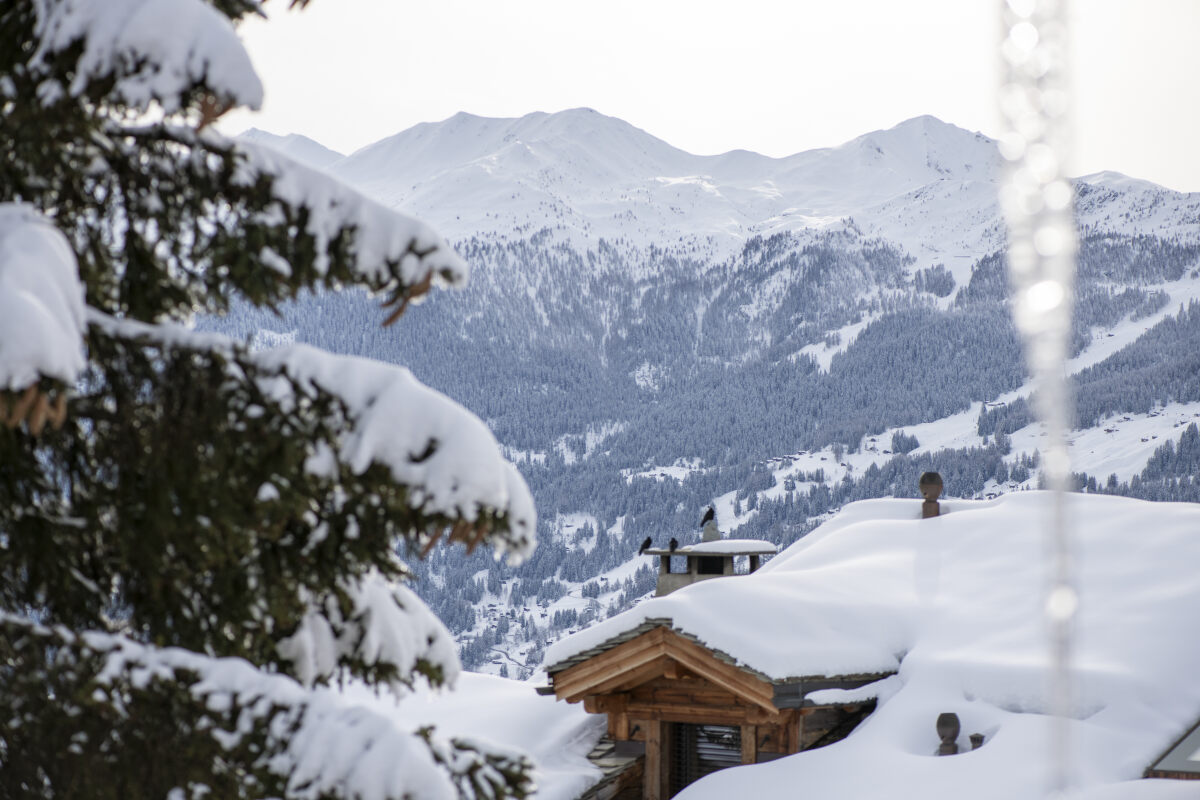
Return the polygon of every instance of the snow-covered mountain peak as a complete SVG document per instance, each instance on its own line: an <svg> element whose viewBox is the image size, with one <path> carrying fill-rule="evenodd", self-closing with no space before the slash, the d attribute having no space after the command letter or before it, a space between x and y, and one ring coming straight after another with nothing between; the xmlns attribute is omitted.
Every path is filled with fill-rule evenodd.
<svg viewBox="0 0 1200 800"><path fill-rule="evenodd" d="M487 118L462 112L440 122L421 124L357 151L338 165L337 174L388 203L430 221L453 238L553 229L575 244L590 248L601 238L620 240L640 249L674 243L732 254L750 236L818 227L852 216L869 227L879 205L946 179L991 181L996 159L994 142L927 116L858 138L841 146L774 158L741 149L714 156L694 156L624 121L584 107L552 113L536 112L517 118Z"/></svg>
<svg viewBox="0 0 1200 800"><path fill-rule="evenodd" d="M892 188L907 191L934 181L949 179L991 181L997 177L1000 161L995 142L982 134L969 131L926 115L904 121L893 127L864 134L838 147L821 151L823 171L835 168L846 176L863 175L874 182L883 181Z"/></svg>
<svg viewBox="0 0 1200 800"><path fill-rule="evenodd" d="M786 232L806 237L853 220L852 228L867 237L885 237L914 257L913 270L946 263L962 283L973 260L1002 246L995 186L1001 170L995 141L925 114L837 145L776 158L741 149L710 156L692 155L624 121L585 107L552 113L536 112L513 118L492 118L461 112L439 122L421 123L343 157L328 150L319 165L389 205L430 222L451 239L524 237L545 228L578 251L595 250L601 238L644 253L656 246L717 261L738 252L748 238ZM1120 229L1130 218L1174 234L1191 217L1176 206L1195 206L1188 196L1171 196L1148 216L1150 203L1133 198L1165 190L1135 179L1105 173L1080 180L1092 193L1080 202L1080 224ZM305 161L318 145L303 137L271 137L270 143Z"/></svg>
<svg viewBox="0 0 1200 800"><path fill-rule="evenodd" d="M238 135L239 139L268 145L274 149L283 152L301 163L314 168L324 170L345 158L344 154L329 148L305 136L298 134L277 135L257 128L251 128Z"/></svg>
<svg viewBox="0 0 1200 800"><path fill-rule="evenodd" d="M1191 194L1193 195L1197 193L1182 193L1143 179L1135 178L1113 170L1106 170L1078 177L1077 181L1091 185L1121 191L1150 192L1164 192L1181 195Z"/></svg>

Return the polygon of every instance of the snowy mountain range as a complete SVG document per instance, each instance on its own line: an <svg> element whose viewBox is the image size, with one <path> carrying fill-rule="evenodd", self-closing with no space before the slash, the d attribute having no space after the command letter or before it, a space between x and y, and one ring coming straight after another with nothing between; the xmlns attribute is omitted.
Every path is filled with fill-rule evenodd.
<svg viewBox="0 0 1200 800"><path fill-rule="evenodd" d="M280 137L255 130L243 135L272 144L298 160L322 168L395 207L431 223L452 241L488 233L511 239L546 226L577 246L593 247L600 238L648 247L731 255L750 237L826 230L854 222L866 235L877 235L904 246L922 268L937 261L972 260L1002 244L995 187L1002 166L994 140L923 115L891 128L868 133L842 145L775 159L741 149L710 157L689 154L619 119L581 108L552 114L534 113L518 118L487 118L461 113L439 123L422 123L343 157L300 135ZM1103 199L1080 207L1080 224L1136 232L1194 235L1200 200L1142 181L1107 171L1078 179L1103 193ZM1124 216L1141 210L1136 221Z"/></svg>
<svg viewBox="0 0 1200 800"><path fill-rule="evenodd" d="M949 496L980 497L1036 486L1040 430L1032 419L1020 346L1007 309L1003 227L996 199L1001 166L994 140L925 116L828 148L776 159L740 150L711 157L688 154L620 120L584 109L498 120L464 114L418 126L344 156L299 135L243 134L342 179L394 207L433 224L473 267L469 287L430 298L393 329L381 330L374 302L361 296L324 295L283 308L283 319L247 310L218 325L268 341L280 336L401 363L484 418L526 476L539 506L541 544L532 561L517 571L482 558L440 553L424 564L426 598L459 634L466 665L527 674L558 634L626 607L650 588L652 577L632 555L643 537L690 539L705 506L715 503L721 529L789 544L846 501L885 495L916 496L916 474L931 467L943 473ZM1074 467L1087 487L1157 499L1200 500L1185 431L1200 412L1200 306L1189 308L1200 296L1200 194L1182 194L1114 172L1076 179L1076 211L1081 234L1072 371L1078 378Z"/></svg>

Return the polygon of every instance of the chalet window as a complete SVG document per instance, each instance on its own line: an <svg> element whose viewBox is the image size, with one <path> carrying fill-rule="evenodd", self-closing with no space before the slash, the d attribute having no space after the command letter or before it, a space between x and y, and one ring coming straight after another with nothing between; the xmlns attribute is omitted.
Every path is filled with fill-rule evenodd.
<svg viewBox="0 0 1200 800"><path fill-rule="evenodd" d="M739 727L731 726L673 723L671 729L670 795L674 795L690 784L713 772L742 763L741 731Z"/></svg>

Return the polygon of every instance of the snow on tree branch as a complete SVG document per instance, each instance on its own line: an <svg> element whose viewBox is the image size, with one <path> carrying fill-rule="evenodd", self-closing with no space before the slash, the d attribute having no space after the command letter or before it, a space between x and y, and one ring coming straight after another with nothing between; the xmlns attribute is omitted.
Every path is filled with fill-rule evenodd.
<svg viewBox="0 0 1200 800"><path fill-rule="evenodd" d="M402 295L391 299L406 303L425 293L435 281L444 285L463 285L469 276L468 266L429 225L385 207L323 173L303 165L267 146L240 140L232 145L242 159L234 178L235 185L250 186L263 174L272 178L272 192L278 203L307 212L306 232L313 236L317 245L314 266L318 273L325 274L329 267L328 245L347 227L355 231L355 270L369 285L381 287L398 278ZM217 146L229 143L216 135L205 133L205 141ZM280 210L268 208L261 216L282 216ZM284 262L275 268L290 273L291 267Z"/></svg>
<svg viewBox="0 0 1200 800"><path fill-rule="evenodd" d="M389 582L375 571L344 586L350 605L349 613L343 613L337 597L330 596L320 603L315 603L292 635L279 644L279 655L293 664L293 672L302 684L309 686L335 676L342 667L356 664L364 675L377 668L379 681L388 683L394 691L411 684L410 675L415 672L425 674L433 683L453 686L461 669L452 636L441 622L415 594L405 586Z"/></svg>
<svg viewBox="0 0 1200 800"><path fill-rule="evenodd" d="M48 681L62 690L58 704L24 703L0 733L0 753L54 746L60 737L59 761L77 759L79 768L102 773L129 748L119 738L113 742L112 716L137 718L145 724L155 706L169 699L174 712L186 711L197 723L182 728L171 726L151 745L191 761L184 766L225 782L221 788L239 796L285 793L290 797L341 797L359 800L492 800L507 796L523 797L531 791L531 764L524 756L491 744L442 739L430 729L403 728L394 717L348 703L333 689L308 690L289 677L265 672L238 658L214 658L178 648L152 648L118 635L94 631L75 634L61 627L48 628L0 611L0 653L7 664L1 682ZM230 775L221 764L240 757L252 766L247 775ZM14 763L6 776L20 782L23 765ZM167 773L166 781L185 780ZM61 725L64 713L73 723Z"/></svg>
<svg viewBox="0 0 1200 800"><path fill-rule="evenodd" d="M109 97L143 112L156 100L167 114L180 110L185 95L197 87L206 87L220 107L243 106L260 108L264 91L250 60L229 19L203 0L35 0L36 22L35 32L39 45L30 62L34 69L51 73L48 64L81 43L70 86L63 87L50 78L38 91L43 103L55 102L65 90L72 98L85 94L93 84L114 81Z"/></svg>
<svg viewBox="0 0 1200 800"><path fill-rule="evenodd" d="M454 526L450 536L472 548L498 527L503 533L490 539L498 554L519 562L536 546L536 512L531 494L519 472L502 457L498 443L484 423L459 404L420 383L406 368L359 357L332 354L302 344L250 354L234 341L215 334L198 334L170 324L152 326L129 320L119 320L89 308L87 321L114 336L159 343L164 346L217 351L249 360L276 377L263 379L263 391L279 402L286 402L296 392L323 392L336 397L345 405L350 426L334 449L320 446L306 466L311 473L333 477L341 464L360 475L376 464L386 467L397 484L408 487L408 504L423 515L446 519Z"/></svg>
<svg viewBox="0 0 1200 800"><path fill-rule="evenodd" d="M79 280L75 258L64 236L31 207L22 204L0 203L0 390L16 391L26 389L45 376L72 385L83 366L83 330L84 320L83 289Z"/></svg>
<svg viewBox="0 0 1200 800"><path fill-rule="evenodd" d="M266 366L280 368L294 380L340 397L346 404L356 425L343 442L337 458L359 474L375 463L387 465L396 482L413 487L410 503L425 513L438 514L472 523L482 522L481 515L488 511L507 516L509 522L511 554L519 558L528 554L535 540L536 514L531 496L520 474L502 456L497 442L484 423L457 403L421 384L407 369L364 358L331 354L302 344L255 354L256 361ZM310 466L319 472L333 465L315 459Z"/></svg>

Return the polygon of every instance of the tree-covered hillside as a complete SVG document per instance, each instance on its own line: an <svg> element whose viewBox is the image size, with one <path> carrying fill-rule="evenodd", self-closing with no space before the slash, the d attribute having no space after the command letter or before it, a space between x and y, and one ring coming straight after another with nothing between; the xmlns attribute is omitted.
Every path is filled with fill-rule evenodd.
<svg viewBox="0 0 1200 800"><path fill-rule="evenodd" d="M482 559L434 553L422 592L462 635L466 664L480 665L505 641L538 642L630 602L653 585L647 570L576 611L557 613L548 604L629 559L643 537L693 537L700 511L714 498L735 493L738 533L787 544L844 502L883 495L916 496L916 477L929 468L942 472L953 495L969 496L1037 482L1037 457L1007 455L1007 435L1032 423L1024 398L980 409L977 443L907 456L892 450L887 430L942 419L1021 389L1025 380L1020 345L1009 313L1002 253L984 254L955 292L947 269L913 270L902 249L847 228L835 232L757 237L726 262L709 263L653 249L634 265L616 246L579 253L545 234L515 241L476 237L458 245L476 270L473 286L460 294L437 296L411 310L408 329L393 337L366 326L374 303L363 295L311 295L282 308L279 316L247 309L203 324L244 335L269 330L341 352L367 354L404 364L488 421L529 482L542 516L539 553L516 572ZM1162 285L1196 274L1200 248L1156 238L1086 235L1081 249L1074 350L1078 354L1113 326L1170 312ZM1200 400L1199 370L1188 367L1200 341L1191 310L1165 317L1133 347L1079 373L1077 400L1082 425L1116 411L1145 411L1158 402ZM827 474L777 478L783 455L828 452ZM483 621L478 603L486 597L500 608L518 609L501 634ZM841 476L840 455L869 449L876 464ZM592 521L566 532L560 520L579 513ZM531 645L519 661L534 665L538 648ZM440 589L475 583L480 587L463 594ZM505 280L518 288L496 291Z"/></svg>

